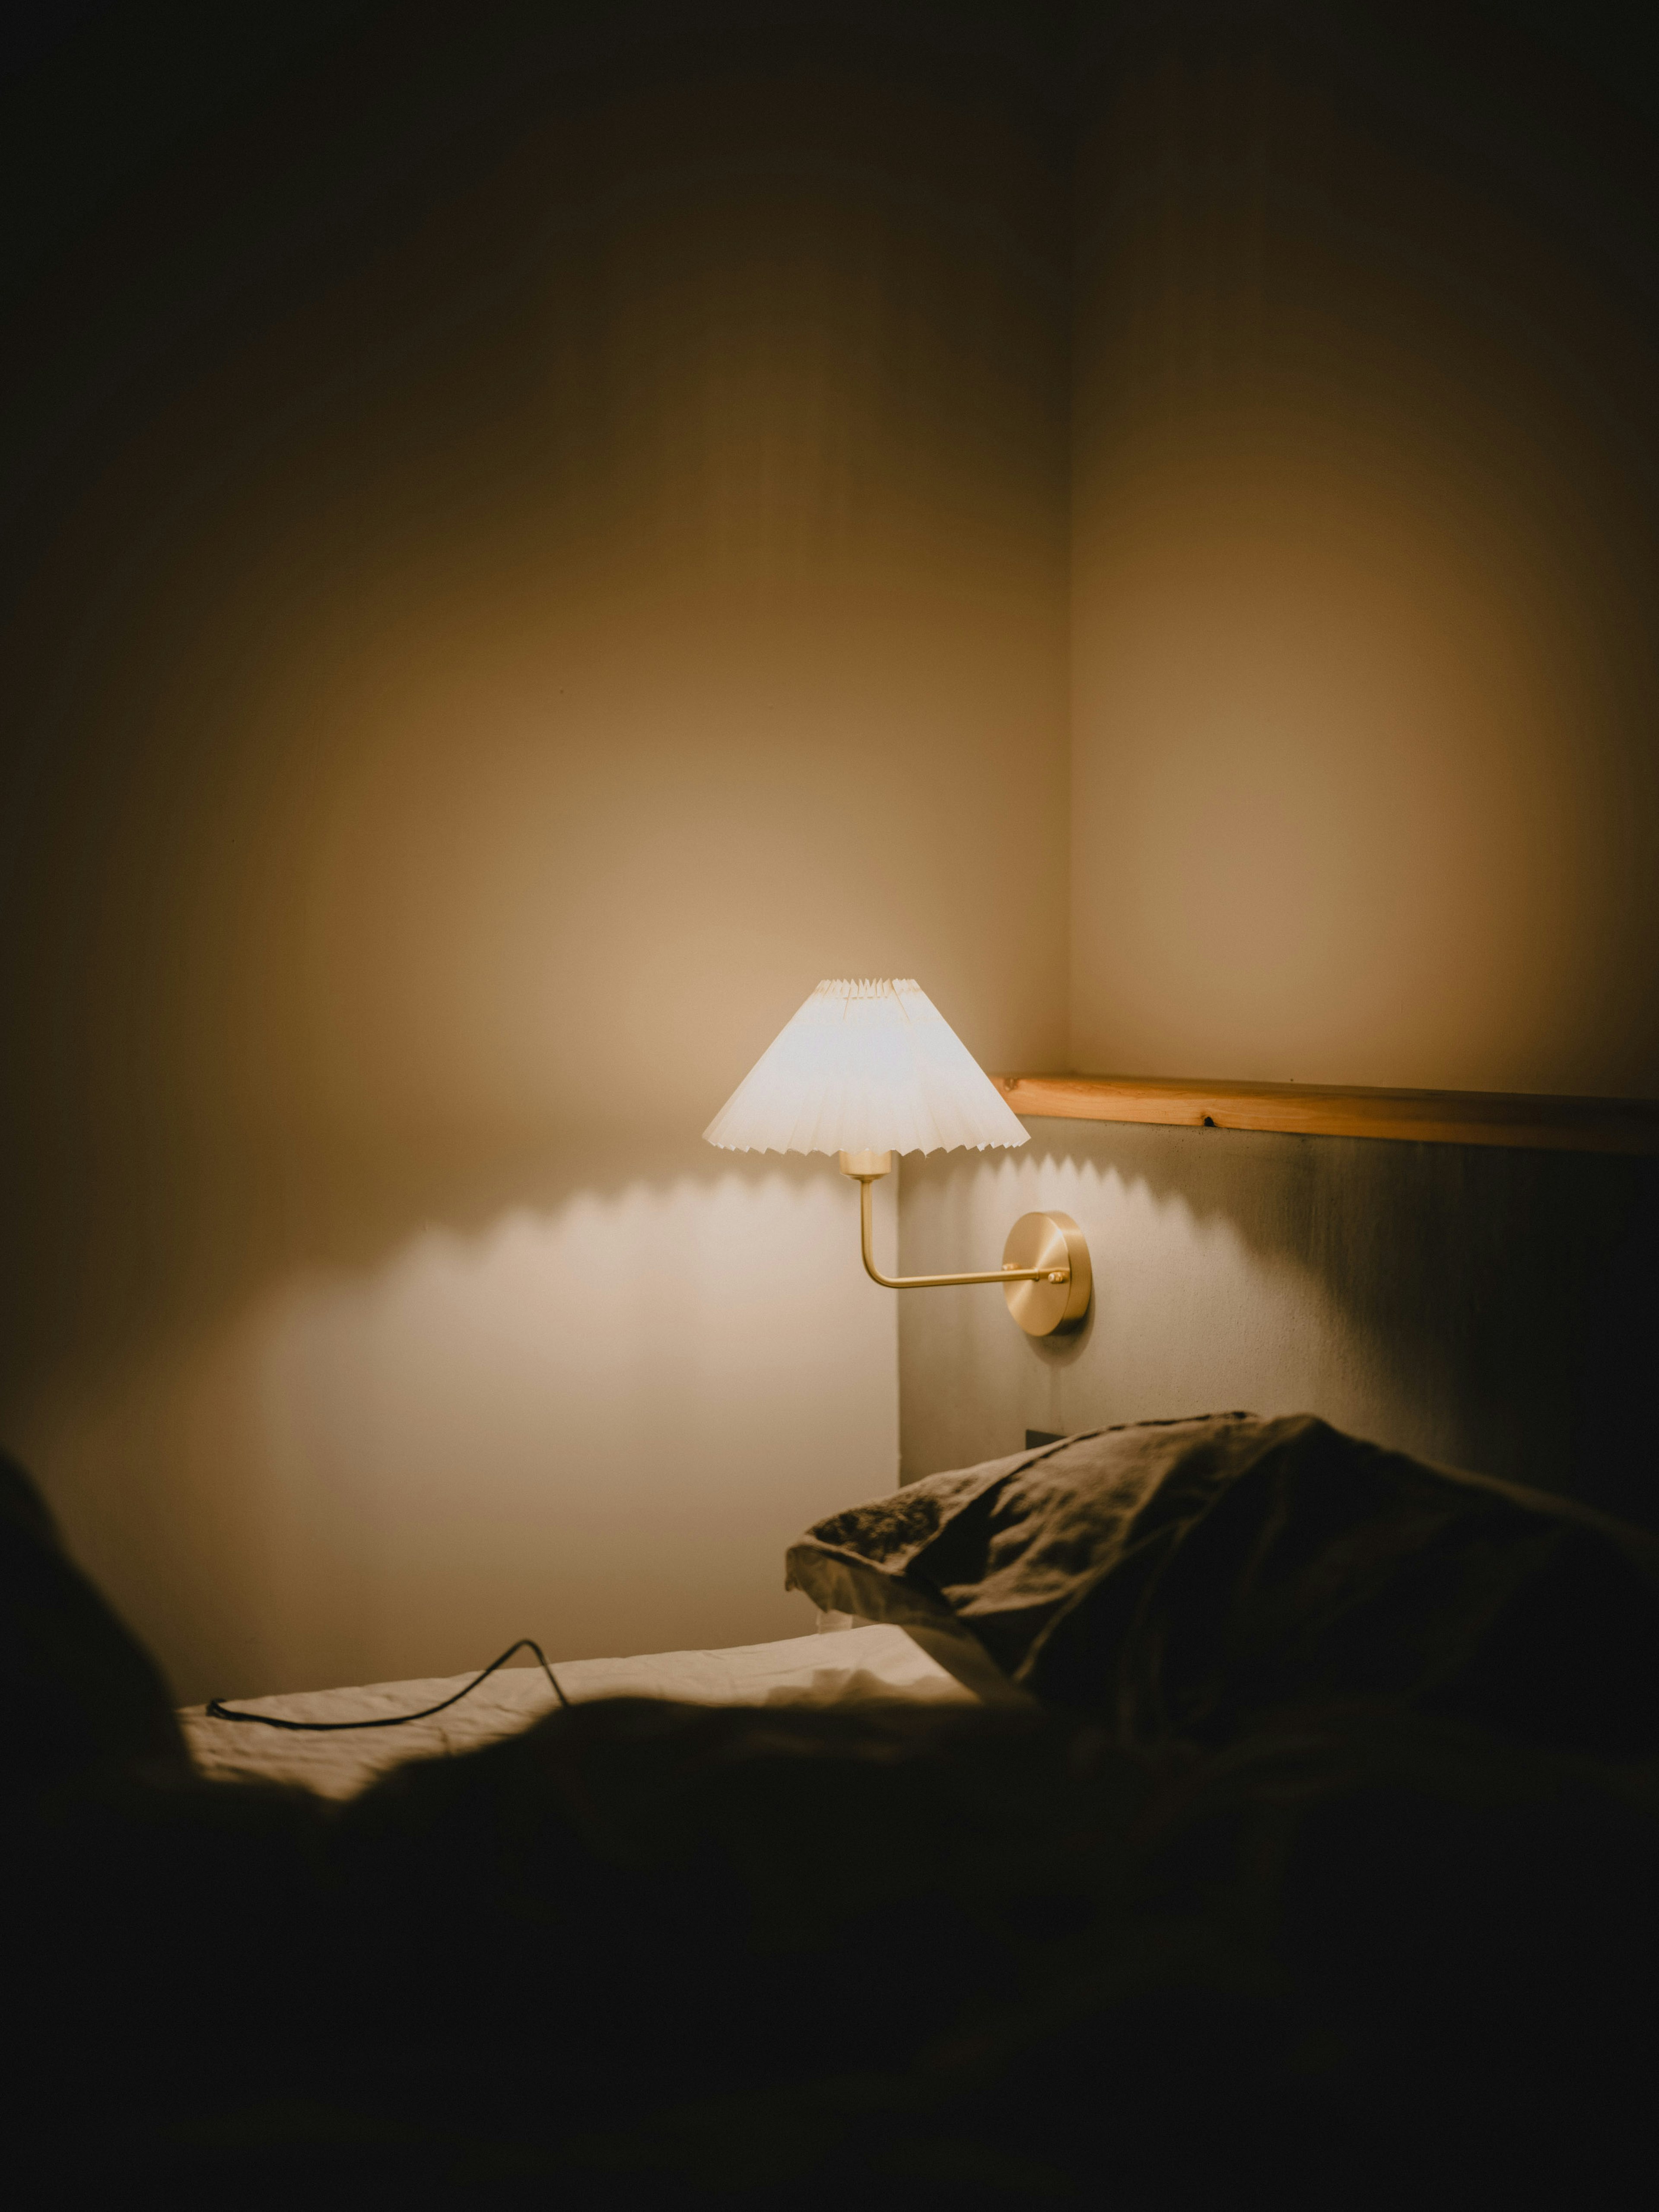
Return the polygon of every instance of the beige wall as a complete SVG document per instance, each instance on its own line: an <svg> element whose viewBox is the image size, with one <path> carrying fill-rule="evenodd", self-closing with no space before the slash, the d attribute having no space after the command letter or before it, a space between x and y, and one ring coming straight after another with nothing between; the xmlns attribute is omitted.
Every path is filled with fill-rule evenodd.
<svg viewBox="0 0 1659 2212"><path fill-rule="evenodd" d="M907 1164L896 1237L907 1266L980 1264L1026 1203L1069 1204L1095 1237L1102 1300L1082 1340L1034 1347L988 1291L889 1300L855 1269L849 1193L827 1165L716 1158L696 1133L813 982L826 973L915 974L985 1065L1640 1093L1659 1090L1652 356L1639 307L1641 173L1615 112L1436 20L1431 55L1347 9L1081 10L1074 205L1044 9L846 7L461 11L410 40L368 8L285 16L293 51L202 104L152 40L91 104L81 75L0 115L48 179L0 276L22 344L0 355L0 696L1 1433L39 1469L78 1547L192 1697L464 1668L526 1632L566 1655L788 1633L780 1550L804 1520L891 1480L901 1397L908 1472L1006 1449L1024 1431L1235 1403L1312 1408L1436 1455L1604 1488L1652 1327L1649 1185L1501 1156L1049 1126L1021 1161Z"/></svg>
<svg viewBox="0 0 1659 2212"><path fill-rule="evenodd" d="M252 119L107 224L40 307L42 359L118 386L41 536L3 636L16 846L5 914L7 1305L0 1431L41 1474L77 1548L163 1658L182 1698L464 1668L526 1632L566 1656L796 1633L806 1615L781 1592L782 1546L806 1519L894 1479L896 1317L857 1269L853 1194L830 1167L714 1155L699 1130L822 975L915 973L988 1065L1064 1057L1066 858L1064 183L1016 82L991 58L939 71L878 42L769 47L762 36L475 85L419 87L421 123L374 173L308 191L366 143L351 109ZM125 255L149 299L112 378L119 334L83 326L90 285L118 322ZM357 90L386 131L408 83Z"/></svg>
<svg viewBox="0 0 1659 2212"><path fill-rule="evenodd" d="M1652 314L1651 146L1626 96L1510 21L1497 40L1483 11L1194 3L1083 14L1073 471L1073 1068L1131 1073L1659 1096L1659 673L1650 611L1659 579L1659 350ZM1027 1427L1050 1431L1225 1409L1310 1412L1404 1449L1583 1495L1659 1523L1649 1396L1659 1320L1656 1164L1328 1139L1034 1121L1030 1150L1000 1162L939 1158L906 1173L899 1242L907 1272L994 1265L1012 1219L1035 1206L1073 1212L1091 1242L1097 1298L1085 1332L1060 1344L1025 1340L988 1291L915 1293L900 1316L903 1463L910 1476L1018 1449Z"/></svg>
<svg viewBox="0 0 1659 2212"><path fill-rule="evenodd" d="M1073 1067L1114 1072L1472 1089L1659 1095L1659 648L1650 612L1659 582L1659 338L1645 287L1639 139L1626 110L1516 28L1498 42L1439 10L1431 27L1355 9L1213 10L1148 10L1092 82L1079 151L1073 599Z"/></svg>

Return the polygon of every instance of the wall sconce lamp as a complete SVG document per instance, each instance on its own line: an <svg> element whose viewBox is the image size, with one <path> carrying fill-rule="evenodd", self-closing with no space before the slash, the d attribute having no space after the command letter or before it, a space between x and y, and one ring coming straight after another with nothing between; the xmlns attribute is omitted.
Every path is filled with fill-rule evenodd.
<svg viewBox="0 0 1659 2212"><path fill-rule="evenodd" d="M1000 1283L1012 1316L1030 1336L1045 1336L1079 1326L1089 1307L1093 1278L1086 1241L1077 1224L1063 1212L1030 1212L1014 1223L999 1270L892 1279L877 1269L872 1249L872 1184L891 1170L894 1152L1018 1146L1030 1135L914 980L823 981L763 1055L703 1133L708 1142L724 1149L836 1153L842 1173L860 1183L861 1249L864 1267L877 1285L896 1290Z"/></svg>

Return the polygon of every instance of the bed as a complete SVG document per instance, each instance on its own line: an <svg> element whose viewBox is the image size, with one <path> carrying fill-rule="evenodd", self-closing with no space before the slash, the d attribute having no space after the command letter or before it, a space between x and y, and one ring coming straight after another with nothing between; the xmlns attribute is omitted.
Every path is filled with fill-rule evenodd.
<svg viewBox="0 0 1659 2212"><path fill-rule="evenodd" d="M173 1711L156 1668L67 1556L23 1471L0 1460L7 1999L27 2032L13 2071L12 2167L45 2175L32 2201L425 2206L659 2203L736 2207L1108 2205L1165 2212L1202 2203L1328 2208L1625 2202L1647 2145L1659 1939L1659 1559L1652 1537L1565 1500L1389 1453L1316 1422L1223 1415L1079 1436L933 1477L828 1517L790 1549L787 1577L848 1630L730 1650L555 1664L565 1707L538 1669L507 1670L431 1723L313 1737ZM438 1702L465 1677L252 1701L278 1717L327 1719Z"/></svg>
<svg viewBox="0 0 1659 2212"><path fill-rule="evenodd" d="M505 1740L558 1710L559 1698L539 1666L507 1667L462 1697L474 1676L434 1678L236 1701L234 1710L292 1723L327 1725L416 1712L459 1698L442 1714L391 1728L310 1735L210 1717L205 1705L180 1710L179 1721L196 1770L213 1781L287 1783L340 1802L410 1760L453 1755ZM887 1699L938 1704L974 1704L976 1694L901 1626L829 1615L830 1632L737 1647L556 1662L558 1687L571 1706L618 1696L703 1706L812 1707Z"/></svg>

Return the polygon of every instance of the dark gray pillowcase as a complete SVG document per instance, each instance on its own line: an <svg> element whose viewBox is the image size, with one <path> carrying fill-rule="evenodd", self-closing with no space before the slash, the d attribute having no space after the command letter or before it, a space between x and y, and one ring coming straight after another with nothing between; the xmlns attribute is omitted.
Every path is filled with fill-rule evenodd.
<svg viewBox="0 0 1659 2212"><path fill-rule="evenodd" d="M787 1582L827 1608L973 1635L1011 1680L1048 1701L1088 1711L1125 1741L1227 1741L1253 1712L1297 1702L1405 1699L1536 1740L1630 1753L1659 1747L1659 1547L1651 1537L1561 1498L1418 1461L1346 1436L1311 1415L1271 1419L1232 1413L1110 1429L926 1480L817 1524L787 1555Z"/></svg>

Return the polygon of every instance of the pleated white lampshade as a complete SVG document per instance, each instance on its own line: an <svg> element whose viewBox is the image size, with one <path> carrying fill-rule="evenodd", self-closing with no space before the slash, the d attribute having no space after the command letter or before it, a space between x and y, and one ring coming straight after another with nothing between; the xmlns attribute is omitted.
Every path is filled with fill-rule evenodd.
<svg viewBox="0 0 1659 2212"><path fill-rule="evenodd" d="M766 1051L703 1133L708 1142L726 1149L810 1152L919 1152L1024 1145L1029 1133L918 985L913 980L823 981Z"/></svg>

